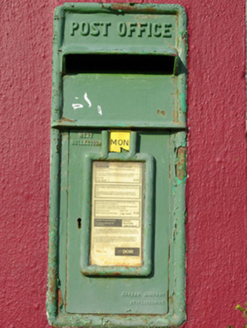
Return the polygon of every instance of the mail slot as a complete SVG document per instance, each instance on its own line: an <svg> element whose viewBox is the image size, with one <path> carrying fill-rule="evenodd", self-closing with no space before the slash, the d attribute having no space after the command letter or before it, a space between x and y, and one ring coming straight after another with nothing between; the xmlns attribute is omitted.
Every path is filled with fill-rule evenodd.
<svg viewBox="0 0 247 328"><path fill-rule="evenodd" d="M49 323L55 326L86 327L166 327L171 326L178 327L185 321L185 193L186 171L186 13L180 5L69 3L55 9L54 20L51 144L50 209L48 286L47 297L47 312Z"/></svg>

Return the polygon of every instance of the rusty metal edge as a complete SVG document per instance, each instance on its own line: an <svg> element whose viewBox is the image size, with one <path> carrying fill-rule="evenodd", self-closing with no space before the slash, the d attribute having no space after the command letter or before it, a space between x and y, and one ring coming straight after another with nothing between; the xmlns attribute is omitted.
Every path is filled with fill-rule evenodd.
<svg viewBox="0 0 247 328"><path fill-rule="evenodd" d="M46 305L46 310L48 322L51 324L55 323L58 310L58 239L59 217L59 193L60 177L59 173L60 157L60 132L56 129L51 129L51 139L50 162L50 196L49 200L50 204L49 211L49 239L48 262L47 292ZM63 10L55 10L54 15L53 42L53 60L52 83L52 93L51 108L52 106L51 121L59 119L61 106L59 98L58 88L61 87L61 79L58 67L59 63L58 52L57 53L58 46L61 42L61 38L59 31L64 14Z"/></svg>

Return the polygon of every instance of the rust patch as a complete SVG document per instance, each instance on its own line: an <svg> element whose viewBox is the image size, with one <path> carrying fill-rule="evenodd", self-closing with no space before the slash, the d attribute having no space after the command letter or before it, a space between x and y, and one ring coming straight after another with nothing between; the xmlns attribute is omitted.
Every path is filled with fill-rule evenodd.
<svg viewBox="0 0 247 328"><path fill-rule="evenodd" d="M74 122L74 120L63 117L57 122L61 123L66 122Z"/></svg>
<svg viewBox="0 0 247 328"><path fill-rule="evenodd" d="M176 175L179 180L184 180L186 177L186 147L179 147L177 150L177 158L176 171Z"/></svg>
<svg viewBox="0 0 247 328"><path fill-rule="evenodd" d="M160 114L164 116L166 115L166 112L163 110L157 110L157 114Z"/></svg>
<svg viewBox="0 0 247 328"><path fill-rule="evenodd" d="M60 308L61 309L63 305L63 301L62 294L60 289L58 289L57 292L57 296L58 308L58 312L60 312Z"/></svg>
<svg viewBox="0 0 247 328"><path fill-rule="evenodd" d="M57 311L57 301L56 286L56 282L55 284L56 278L56 268L54 267L50 267L48 271L48 287L47 302L48 302L55 305L53 309L47 308L48 317L50 321L55 320L55 316Z"/></svg>
<svg viewBox="0 0 247 328"><path fill-rule="evenodd" d="M49 290L50 290L51 295L55 295L56 287L55 279L52 278L56 277L56 271L54 267L52 267L51 269L50 267L49 273L49 277L51 277L50 282Z"/></svg>
<svg viewBox="0 0 247 328"><path fill-rule="evenodd" d="M115 276L122 276L121 272L116 272L112 275Z"/></svg>

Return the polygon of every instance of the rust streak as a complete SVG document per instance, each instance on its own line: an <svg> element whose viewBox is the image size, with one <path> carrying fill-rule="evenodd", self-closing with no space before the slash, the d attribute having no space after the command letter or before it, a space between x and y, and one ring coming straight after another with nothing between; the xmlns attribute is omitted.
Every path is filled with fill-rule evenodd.
<svg viewBox="0 0 247 328"><path fill-rule="evenodd" d="M184 147L179 147L177 151L178 161L177 159L176 171L176 175L179 180L183 180L186 176L186 148Z"/></svg>
<svg viewBox="0 0 247 328"><path fill-rule="evenodd" d="M58 309L58 313L63 305L63 301L62 294L60 289L58 289L57 294Z"/></svg>
<svg viewBox="0 0 247 328"><path fill-rule="evenodd" d="M61 123L66 122L74 122L74 120L63 117L57 122Z"/></svg>

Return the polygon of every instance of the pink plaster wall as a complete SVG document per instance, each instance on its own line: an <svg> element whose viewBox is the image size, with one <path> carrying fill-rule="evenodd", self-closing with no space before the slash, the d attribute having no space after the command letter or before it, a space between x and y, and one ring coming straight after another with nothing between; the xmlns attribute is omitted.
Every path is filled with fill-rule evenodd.
<svg viewBox="0 0 247 328"><path fill-rule="evenodd" d="M188 87L188 169L187 200L188 218L186 227L187 231L187 308L188 321L183 328L225 328L231 324L239 328L243 327L243 320L234 308L237 303L247 301L246 276L246 239L247 227L246 204L246 152L245 129L245 0L232 1L226 0L182 0L178 2L185 7L188 17L189 51L188 64L189 68ZM1 7L0 16L1 21L0 98L1 110L0 123L0 189L1 201L0 238L1 242L0 263L0 327L9 328L48 328L45 311L46 278L47 270L49 168L51 77L53 8L64 2L53 0L30 1L26 0L0 0Z"/></svg>

